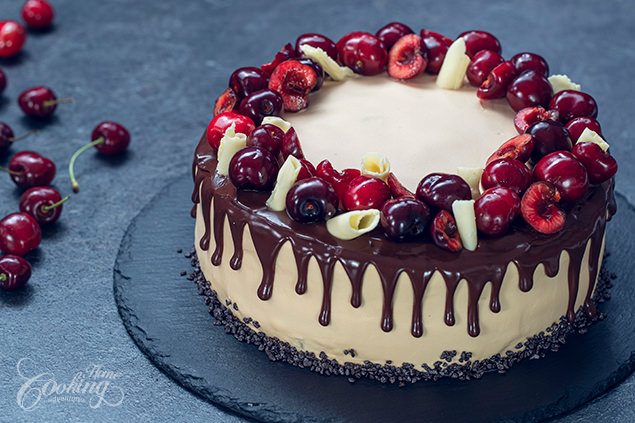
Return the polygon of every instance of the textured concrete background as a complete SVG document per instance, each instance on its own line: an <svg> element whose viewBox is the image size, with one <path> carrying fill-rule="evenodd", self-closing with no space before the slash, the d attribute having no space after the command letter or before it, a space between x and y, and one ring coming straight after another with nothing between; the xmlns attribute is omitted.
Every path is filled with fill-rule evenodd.
<svg viewBox="0 0 635 423"><path fill-rule="evenodd" d="M42 246L28 257L34 266L34 275L28 288L14 295L0 294L0 421L189 421L242 422L189 393L158 371L138 350L121 324L112 295L112 269L122 235L131 219L167 182L189 170L194 146L211 115L211 102L225 88L229 74L237 67L267 63L283 44L304 32L321 32L335 39L352 30L374 31L390 20L401 20L416 29L424 27L452 36L471 28L489 30L501 39L505 57L526 49L544 55L554 73L567 73L597 99L604 133L621 165L617 188L633 202L635 191L631 183L634 175L631 121L634 108L633 89L635 5L628 1L503 2L357 1L346 2L314 1L208 1L55 0L56 26L48 33L30 33L23 53L16 59L0 61L0 66L8 75L9 87L0 101L0 119L10 124L18 134L39 126L44 131L12 149L34 149L58 163L55 185L65 194L71 191L65 169L72 151L88 141L93 127L102 120L117 120L129 128L133 138L130 152L122 158L104 159L90 152L79 160L77 172L82 190L65 208L62 219L54 228L45 230ZM30 376L49 371L58 383L69 383L75 374L94 365L119 374L114 382L125 396L121 405L92 408L86 403L43 403L27 413L15 401L24 382L15 366L23 357L21 372ZM613 391L557 422L635 421L633 375ZM23 89L42 84L52 87L59 97L73 97L76 103L59 107L54 118L44 126L23 118L15 100ZM6 176L0 179L0 216L16 211L19 193ZM0 19L18 19L21 2L0 2Z"/></svg>

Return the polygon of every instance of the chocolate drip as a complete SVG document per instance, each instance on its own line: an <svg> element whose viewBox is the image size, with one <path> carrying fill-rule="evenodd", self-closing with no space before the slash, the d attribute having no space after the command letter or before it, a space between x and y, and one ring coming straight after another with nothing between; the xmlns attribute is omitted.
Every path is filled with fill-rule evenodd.
<svg viewBox="0 0 635 423"><path fill-rule="evenodd" d="M205 230L199 244L201 249L208 251L212 228L216 243L212 258L213 265L219 265L222 259L224 221L228 219L234 245L234 253L230 261L232 269L239 269L242 263L244 226L248 225L256 252L262 267L262 279L257 293L261 300L269 300L273 291L277 256L282 245L289 240L293 251L298 272L296 294L303 295L307 289L308 265L311 257L316 258L323 282L323 298L318 320L324 326L329 324L331 316L331 296L334 266L339 261L344 267L352 285L351 306L361 307L363 278L367 266L372 263L378 271L382 285L383 303L380 325L385 332L393 329L393 298L396 284L401 272L408 272L413 290L412 335L419 338L423 334L422 303L431 276L438 270L446 283L445 323L450 326L455 324L454 299L457 286L463 278L468 285L468 332L472 337L480 334L478 303L486 283L492 283L488 309L495 313L501 311L500 292L504 274L510 262L518 268L518 288L525 293L532 289L535 268L542 263L548 276L553 277L558 273L561 251L566 250L570 256L568 271L569 298L566 313L568 319L573 320L575 302L579 288L579 276L586 247L590 245L589 263L590 281L584 305L590 316L596 312L589 300L595 284L606 219L614 213L613 180L589 188L584 197L568 209L565 230L553 235L539 234L521 221L511 234L495 239L480 239L478 251L454 253L443 251L429 242L399 244L389 241L377 230L352 241L341 241L331 236L323 225L304 225L294 222L283 212L273 212L264 206L268 193L237 191L227 178L215 173L216 157L203 135L196 152L193 203L201 203ZM213 228L210 221L213 198Z"/></svg>

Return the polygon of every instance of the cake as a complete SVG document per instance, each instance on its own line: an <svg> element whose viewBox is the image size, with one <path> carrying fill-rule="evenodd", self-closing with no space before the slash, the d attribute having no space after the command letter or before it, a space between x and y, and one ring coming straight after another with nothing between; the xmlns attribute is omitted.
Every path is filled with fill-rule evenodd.
<svg viewBox="0 0 635 423"><path fill-rule="evenodd" d="M197 145L193 164L195 239L199 284L214 304L215 314L241 339L260 344L270 357L321 372L404 383L444 376L471 378L490 370L504 370L514 362L562 342L562 335L599 317L594 302L603 254L605 225L615 211L613 195L615 163L607 152L590 98L565 76L547 77L548 67L541 57L526 52L503 61L498 40L483 31L468 31L453 41L425 29L417 36L403 24L391 23L374 35L356 32L335 43L317 33L300 35L295 48L287 44L270 64L234 71L228 88L216 102L215 116ZM565 133L565 141L553 139L553 130ZM478 90L463 83L466 76ZM411 215L399 221L405 209Z"/></svg>

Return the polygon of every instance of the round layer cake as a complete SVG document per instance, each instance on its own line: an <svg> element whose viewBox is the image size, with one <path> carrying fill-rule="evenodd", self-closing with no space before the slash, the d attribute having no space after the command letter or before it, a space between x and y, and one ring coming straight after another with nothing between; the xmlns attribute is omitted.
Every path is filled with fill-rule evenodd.
<svg viewBox="0 0 635 423"><path fill-rule="evenodd" d="M331 363L407 368L417 372L431 372L443 358L444 366L460 363L467 373L480 362L521 353L539 336L550 337L555 326L575 321L576 312L593 317L597 314L592 299L602 259L605 223L614 211L613 180L591 185L580 199L560 205L567 212L563 229L551 234L541 233L518 217L508 233L497 237L480 234L475 250L445 251L424 235L415 241L399 242L386 238L380 226L356 238L344 241L321 223L300 223L287 213L266 207L271 192L237 188L232 179L217 170L220 155L204 134L196 149L193 171L194 181L195 246L201 270L221 304L230 305L231 313L249 328L283 344L290 354L313 355ZM297 113L285 113L282 117L293 127L302 145L303 157L315 164L326 158L338 169L358 167L364 153L377 152L389 159L391 168L405 187L414 192L422 177L434 172L456 173L457 167L480 168L504 141L519 135L513 124L516 114L504 100L480 100L472 87L448 90L437 87L434 75L421 75L407 81L396 81L383 73L373 76L354 77L339 81L326 80L320 90L310 95L311 106Z"/></svg>

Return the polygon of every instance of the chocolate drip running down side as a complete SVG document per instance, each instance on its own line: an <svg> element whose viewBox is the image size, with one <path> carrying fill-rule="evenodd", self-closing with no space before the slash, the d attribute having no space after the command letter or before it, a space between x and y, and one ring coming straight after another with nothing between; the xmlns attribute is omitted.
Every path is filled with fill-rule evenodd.
<svg viewBox="0 0 635 423"><path fill-rule="evenodd" d="M414 338L423 335L422 300L430 277L437 271L443 276L447 289L444 321L449 326L455 325L454 297L458 284L464 279L468 285L468 334L474 338L480 334L478 302L487 283L491 283L490 310L496 313L501 309L499 294L508 265L513 262L518 271L519 289L524 292L531 291L535 269L543 263L547 275L553 277L558 273L560 257L563 250L569 254L568 279L569 297L566 315L570 322L575 318L575 303L579 288L583 256L590 240L589 269L589 287L583 305L590 317L595 316L596 310L590 300L594 289L606 221L614 214L613 180L591 187L582 199L567 207L566 229L554 235L540 234L521 221L509 235L496 239L481 238L476 252L447 253L429 242L409 243L395 243L388 240L377 230L353 240L342 241L329 234L324 225L308 225L296 223L283 212L271 211L264 205L269 193L238 191L228 178L216 173L216 157L204 134L196 150L194 164L193 217L197 204L201 202L205 231L199 245L204 251L209 249L212 234L216 242L211 264L220 266L223 255L225 219L228 220L234 248L230 263L231 269L238 270L242 263L244 226L248 225L256 252L262 265L262 280L258 289L258 297L265 302L273 295L277 254L287 241L293 250L298 272L296 292L300 296L306 292L308 264L311 257L315 258L320 270L324 287L322 304L318 319L320 325L327 326L330 322L333 273L337 261L342 265L352 284L351 307L360 307L364 271L372 264L379 274L384 294L380 327L388 333L393 328L393 296L398 279L403 271L410 277L414 296L411 329Z"/></svg>

